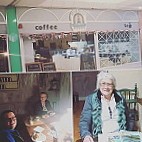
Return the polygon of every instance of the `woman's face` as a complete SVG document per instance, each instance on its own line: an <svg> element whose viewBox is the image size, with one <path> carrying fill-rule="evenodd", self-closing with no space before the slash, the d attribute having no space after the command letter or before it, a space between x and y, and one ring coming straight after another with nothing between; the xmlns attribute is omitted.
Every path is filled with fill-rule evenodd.
<svg viewBox="0 0 142 142"><path fill-rule="evenodd" d="M40 94L40 98L41 102L45 102L47 98L46 94Z"/></svg>
<svg viewBox="0 0 142 142"><path fill-rule="evenodd" d="M104 94L104 97L111 97L114 87L112 80L108 78L105 78L101 80L100 85L100 90L103 96Z"/></svg>

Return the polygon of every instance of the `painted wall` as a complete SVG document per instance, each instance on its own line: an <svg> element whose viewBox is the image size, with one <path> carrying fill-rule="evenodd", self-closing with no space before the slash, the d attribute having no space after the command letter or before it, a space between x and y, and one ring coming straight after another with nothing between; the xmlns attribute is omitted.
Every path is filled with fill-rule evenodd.
<svg viewBox="0 0 142 142"><path fill-rule="evenodd" d="M116 80L116 89L128 88L132 88L133 89L135 85L135 83L137 83L138 91L138 97L141 98L142 98L142 70L116 70L114 71L108 71L111 73L115 76ZM142 106L138 104L139 112L139 117L140 123L138 124L141 130L142 130Z"/></svg>
<svg viewBox="0 0 142 142"><path fill-rule="evenodd" d="M138 15L139 13L139 21L140 33L140 38L141 50L142 48L142 11L139 11ZM141 52L142 54L142 51ZM142 57L141 56L141 58L142 58Z"/></svg>
<svg viewBox="0 0 142 142"><path fill-rule="evenodd" d="M25 48L24 49L23 53L20 54L26 58L24 58L25 60L24 59L25 63L35 62L34 61L34 55L33 44L31 40L26 39L25 41L24 39L24 47L23 45L21 46Z"/></svg>
<svg viewBox="0 0 142 142"><path fill-rule="evenodd" d="M90 31L115 30L125 30L129 29L134 30L138 30L139 28L138 20L138 15L137 11L122 11L116 10L118 11L112 10L93 10L65 9L56 9L36 8L30 8L32 9L26 8L17 8L17 15L18 23L23 25L23 29L19 29L19 33L31 33L29 34L36 33L49 33L56 32L54 33L63 32L68 32L77 31L75 32L82 31ZM75 15L77 12L80 16L81 20L79 20L75 19ZM131 26L128 25L130 24Z"/></svg>
<svg viewBox="0 0 142 142"><path fill-rule="evenodd" d="M93 93L96 88L96 84L97 74L98 72L96 71L92 71L94 72L74 72L72 76L73 80L72 78L73 84L73 95L78 96L79 98L79 100L85 100L88 95Z"/></svg>

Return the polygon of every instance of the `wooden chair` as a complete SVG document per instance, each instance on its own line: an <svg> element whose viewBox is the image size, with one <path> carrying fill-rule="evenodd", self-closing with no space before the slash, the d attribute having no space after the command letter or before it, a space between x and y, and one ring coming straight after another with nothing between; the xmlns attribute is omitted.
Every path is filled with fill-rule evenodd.
<svg viewBox="0 0 142 142"><path fill-rule="evenodd" d="M138 121L138 117L137 102L137 93L138 95L137 88L137 84L136 82L134 89L127 89L129 88L125 89L127 88L121 89L118 91L125 97L128 108L130 113L134 118L135 121Z"/></svg>

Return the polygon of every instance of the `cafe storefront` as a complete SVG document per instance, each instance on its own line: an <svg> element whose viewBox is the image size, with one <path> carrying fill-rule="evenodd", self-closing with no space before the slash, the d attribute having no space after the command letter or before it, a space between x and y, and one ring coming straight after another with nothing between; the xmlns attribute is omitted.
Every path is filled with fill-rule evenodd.
<svg viewBox="0 0 142 142"><path fill-rule="evenodd" d="M0 10L0 72L9 72L10 70L9 54L8 46L8 42L7 27L6 12L6 10L2 8Z"/></svg>
<svg viewBox="0 0 142 142"><path fill-rule="evenodd" d="M21 52L22 66L23 71L58 71L77 70L75 71L83 70L87 70L102 69L108 67L113 67L122 66L138 63L141 61L141 52L139 38L139 22L138 13L135 11L125 11L103 10L93 10L61 9L27 8L17 8L18 29L19 31Z"/></svg>

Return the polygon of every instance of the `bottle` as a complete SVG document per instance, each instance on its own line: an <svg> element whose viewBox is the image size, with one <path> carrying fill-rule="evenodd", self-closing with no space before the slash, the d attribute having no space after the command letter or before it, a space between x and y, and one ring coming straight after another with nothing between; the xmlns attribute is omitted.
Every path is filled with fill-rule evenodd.
<svg viewBox="0 0 142 142"><path fill-rule="evenodd" d="M32 125L33 125L33 121L31 116L30 115L29 124Z"/></svg>

